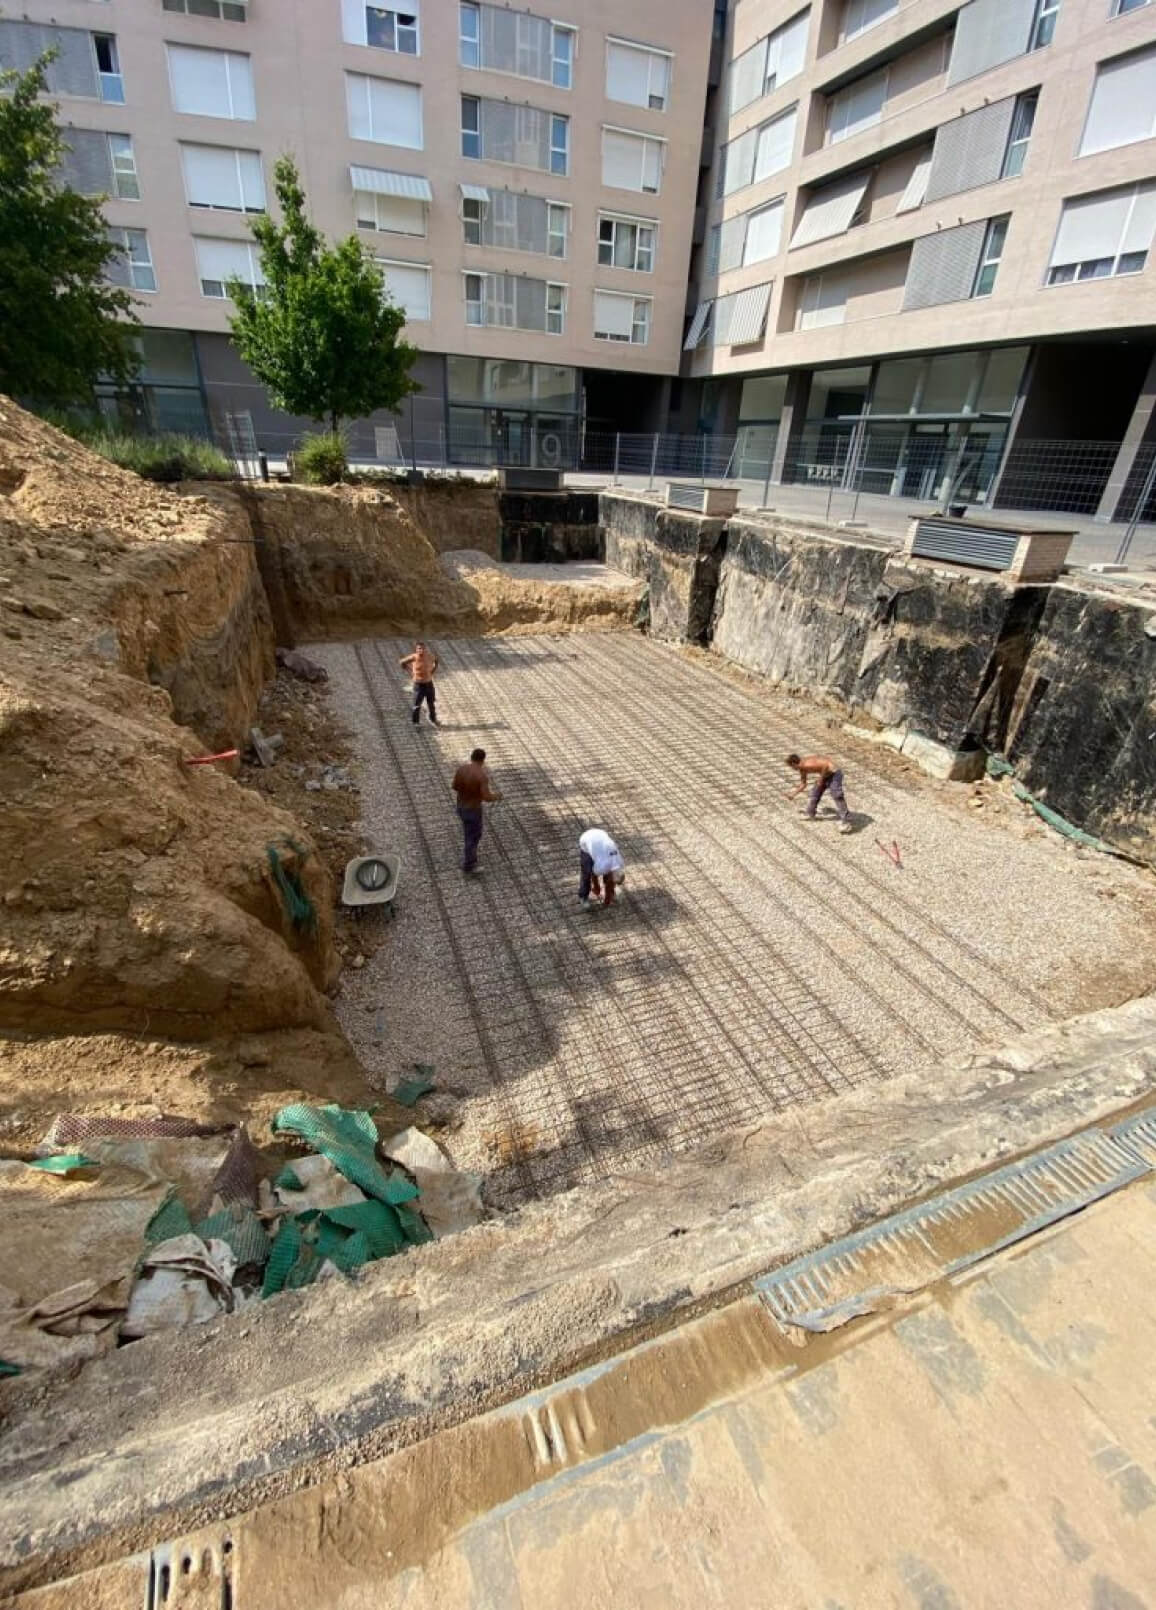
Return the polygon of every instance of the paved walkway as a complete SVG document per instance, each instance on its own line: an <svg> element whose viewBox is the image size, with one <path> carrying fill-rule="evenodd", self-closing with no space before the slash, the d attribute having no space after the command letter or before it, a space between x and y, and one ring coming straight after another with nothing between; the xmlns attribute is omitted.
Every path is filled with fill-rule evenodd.
<svg viewBox="0 0 1156 1610"><path fill-rule="evenodd" d="M398 641L310 648L330 671L333 700L355 731L366 833L403 857L399 916L363 969L345 972L338 1012L371 1075L388 1086L411 1061L433 1064L441 1087L458 1098L457 1125L446 1137L459 1164L485 1173L490 1197L504 1205L614 1173L828 1095L936 1066L945 1057L1143 990L1151 971L1138 875L1114 862L1079 856L1041 828L1030 837L945 804L945 790L899 768L870 744L842 749L857 833L840 837L832 812L803 822L781 757L840 742L814 706L751 694L718 673L630 632L439 643L439 730L410 724ZM476 743L484 746L503 801L489 810L479 879L464 879L449 779ZM629 868L624 900L612 911L584 911L576 901L579 833L596 824L616 835ZM900 844L902 870L881 853L877 840Z"/></svg>

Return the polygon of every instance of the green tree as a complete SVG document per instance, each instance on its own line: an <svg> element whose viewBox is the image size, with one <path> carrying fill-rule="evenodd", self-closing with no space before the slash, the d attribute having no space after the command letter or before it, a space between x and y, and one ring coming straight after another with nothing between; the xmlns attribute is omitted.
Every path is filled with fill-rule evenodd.
<svg viewBox="0 0 1156 1610"><path fill-rule="evenodd" d="M134 374L140 360L133 339L134 315L131 295L105 282L106 266L119 249L108 239L100 198L83 196L62 186L59 170L66 145L52 104L44 99L50 52L26 72L0 71L0 391L42 404L62 405L92 400L94 381L103 374L122 384Z"/></svg>
<svg viewBox="0 0 1156 1610"><path fill-rule="evenodd" d="M233 279L227 289L236 306L231 322L238 350L282 410L323 421L336 433L343 419L361 418L378 409L396 410L406 396L420 388L408 373L418 352L401 339L405 313L388 299L381 271L356 235L329 246L307 217L305 196L293 158L282 156L273 171L282 222L264 215L250 222L259 249L264 286L259 294L242 282Z"/></svg>

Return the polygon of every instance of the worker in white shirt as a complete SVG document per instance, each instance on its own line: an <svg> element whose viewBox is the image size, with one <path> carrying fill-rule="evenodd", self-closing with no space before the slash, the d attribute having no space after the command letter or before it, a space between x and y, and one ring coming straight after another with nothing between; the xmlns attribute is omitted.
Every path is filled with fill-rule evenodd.
<svg viewBox="0 0 1156 1610"><path fill-rule="evenodd" d="M625 882L625 869L623 859L615 842L604 830L593 828L586 830L579 838L580 860L579 901L589 908L592 894L596 901L601 899L603 906L614 904L616 886Z"/></svg>

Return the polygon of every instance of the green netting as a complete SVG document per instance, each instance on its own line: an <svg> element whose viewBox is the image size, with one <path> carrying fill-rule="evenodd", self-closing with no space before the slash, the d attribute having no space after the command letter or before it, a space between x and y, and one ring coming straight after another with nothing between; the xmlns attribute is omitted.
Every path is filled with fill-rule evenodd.
<svg viewBox="0 0 1156 1610"><path fill-rule="evenodd" d="M302 1229L295 1219L290 1218L284 1221L271 1247L262 1285L262 1297L265 1298L284 1289L289 1275L299 1255L302 1244Z"/></svg>
<svg viewBox="0 0 1156 1610"><path fill-rule="evenodd" d="M193 1228L188 1212L175 1193L168 1197L150 1220L145 1232L145 1244L154 1245L177 1236L191 1233Z"/></svg>
<svg viewBox="0 0 1156 1610"><path fill-rule="evenodd" d="M22 1366L0 1358L0 1378L16 1376L22 1373Z"/></svg>
<svg viewBox="0 0 1156 1610"><path fill-rule="evenodd" d="M421 1244L433 1240L433 1235L421 1214L415 1207L400 1205L395 1209L407 1241L413 1244Z"/></svg>
<svg viewBox="0 0 1156 1610"><path fill-rule="evenodd" d="M250 1209L241 1209L236 1213L226 1209L200 1222L195 1228L195 1233L205 1240L213 1238L222 1240L232 1249L240 1266L263 1266L269 1257L270 1245L268 1236L258 1216Z"/></svg>
<svg viewBox="0 0 1156 1610"><path fill-rule="evenodd" d="M347 1237L341 1247L332 1256L332 1260L336 1267L346 1274L351 1273L372 1261L378 1256L373 1250L365 1233L357 1232Z"/></svg>
<svg viewBox="0 0 1156 1610"><path fill-rule="evenodd" d="M283 863L275 842L267 845L267 856L272 874L286 911L294 927L307 932L312 932L316 929L317 913L312 901L305 891L298 873L287 869ZM309 853L292 839L284 839L276 842L291 850L301 864Z"/></svg>
<svg viewBox="0 0 1156 1610"><path fill-rule="evenodd" d="M392 1093L393 1100L406 1107L412 1107L424 1095L434 1088L434 1084L421 1065L417 1065L417 1073L415 1077L401 1081Z"/></svg>
<svg viewBox="0 0 1156 1610"><path fill-rule="evenodd" d="M276 1188L296 1191L304 1190L304 1184L291 1165L287 1164L276 1177L274 1184Z"/></svg>
<svg viewBox="0 0 1156 1610"><path fill-rule="evenodd" d="M67 1174L86 1168L96 1168L100 1166L98 1162L78 1153L52 1156L34 1160L28 1166L53 1174Z"/></svg>
<svg viewBox="0 0 1156 1610"><path fill-rule="evenodd" d="M342 1175L378 1201L393 1203L408 1201L417 1194L415 1187L398 1171L383 1169L376 1156L378 1133L372 1117L367 1111L343 1109L334 1104L318 1108L304 1103L296 1103L282 1109L273 1120L272 1128L275 1133L291 1133L298 1136L332 1163Z"/></svg>
<svg viewBox="0 0 1156 1610"><path fill-rule="evenodd" d="M400 1213L406 1210L375 1201L327 1210L325 1219L347 1232L354 1232L364 1237L374 1258L390 1256L401 1250L407 1238L400 1220Z"/></svg>

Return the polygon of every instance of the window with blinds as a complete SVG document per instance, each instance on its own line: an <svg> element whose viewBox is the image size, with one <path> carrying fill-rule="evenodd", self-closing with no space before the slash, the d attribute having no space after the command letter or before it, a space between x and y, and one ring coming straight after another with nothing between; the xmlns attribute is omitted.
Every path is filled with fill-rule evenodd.
<svg viewBox="0 0 1156 1610"><path fill-rule="evenodd" d="M255 120L256 113L254 86L251 61L247 54L170 44L166 47L173 107L176 112L248 121Z"/></svg>
<svg viewBox="0 0 1156 1610"><path fill-rule="evenodd" d="M352 138L414 149L423 149L422 95L419 85L346 72L348 131Z"/></svg>
<svg viewBox="0 0 1156 1610"><path fill-rule="evenodd" d="M776 256L780 250L784 215L784 198L780 197L765 205L725 220L719 229L717 271L722 274Z"/></svg>
<svg viewBox="0 0 1156 1610"><path fill-rule="evenodd" d="M572 86L576 31L573 27L528 12L463 0L459 7L459 57L461 66L503 72L568 89Z"/></svg>
<svg viewBox="0 0 1156 1610"><path fill-rule="evenodd" d="M727 195L758 182L789 166L794 146L797 121L797 108L792 108L732 141L724 147L721 171L722 194Z"/></svg>
<svg viewBox="0 0 1156 1610"><path fill-rule="evenodd" d="M714 305L709 334L712 345L746 346L762 339L765 329L772 285L770 281L718 298Z"/></svg>
<svg viewBox="0 0 1156 1610"><path fill-rule="evenodd" d="M649 341L652 299L632 297L628 294L599 290L594 291L594 335L596 339L620 343L644 345Z"/></svg>
<svg viewBox="0 0 1156 1610"><path fill-rule="evenodd" d="M796 317L796 328L804 330L846 322L847 284L832 276L816 275L807 278L804 282L799 299Z"/></svg>
<svg viewBox="0 0 1156 1610"><path fill-rule="evenodd" d="M606 97L611 100L659 111L667 110L669 102L672 58L670 52L608 37L606 64Z"/></svg>
<svg viewBox="0 0 1156 1610"><path fill-rule="evenodd" d="M898 0L846 0L841 23L840 38L843 43L851 40L887 19L898 10Z"/></svg>
<svg viewBox="0 0 1156 1610"><path fill-rule="evenodd" d="M140 188L131 136L84 129L69 128L64 131L65 148L60 170L61 181L68 187L86 195L106 195L128 200L140 200Z"/></svg>
<svg viewBox="0 0 1156 1610"><path fill-rule="evenodd" d="M1156 136L1156 45L1099 64L1079 149L1080 157L1142 141Z"/></svg>
<svg viewBox="0 0 1156 1610"><path fill-rule="evenodd" d="M86 97L123 105L124 94L115 36L81 29L0 18L0 69L24 71L33 66L45 52L56 52L46 71L48 90L54 95Z"/></svg>
<svg viewBox="0 0 1156 1610"><path fill-rule="evenodd" d="M180 147L187 202L193 207L253 213L265 212L266 194L260 154L254 151L186 144Z"/></svg>
<svg viewBox="0 0 1156 1610"><path fill-rule="evenodd" d="M547 255L560 259L567 257L570 208L566 205L523 193L490 187L486 199L464 197L462 205L464 238L468 244Z"/></svg>
<svg viewBox="0 0 1156 1610"><path fill-rule="evenodd" d="M199 237L193 238L202 295L209 298L224 300L227 296L227 283L234 278L256 289L264 285L257 250L249 243Z"/></svg>
<svg viewBox="0 0 1156 1610"><path fill-rule="evenodd" d="M1156 226L1156 182L1151 180L1120 188L1086 195L1064 201L1057 235L1049 261L1047 284L1052 285L1139 273L1144 269Z"/></svg>
<svg viewBox="0 0 1156 1610"><path fill-rule="evenodd" d="M808 8L730 62L728 81L728 105L730 115L779 88L801 72L805 62L810 16Z"/></svg>
<svg viewBox="0 0 1156 1610"><path fill-rule="evenodd" d="M247 22L247 0L162 0L162 10L235 22Z"/></svg>
<svg viewBox="0 0 1156 1610"><path fill-rule="evenodd" d="M1008 97L944 123L937 130L925 199L933 201L993 182L1001 177L1016 108L1016 98Z"/></svg>
<svg viewBox="0 0 1156 1610"><path fill-rule="evenodd" d="M604 127L602 139L602 182L604 186L654 194L659 194L665 158L665 141L651 136Z"/></svg>
<svg viewBox="0 0 1156 1610"><path fill-rule="evenodd" d="M431 271L429 266L378 259L378 266L382 272L386 290L394 303L404 311L407 323L428 321L431 317Z"/></svg>
<svg viewBox="0 0 1156 1610"><path fill-rule="evenodd" d="M904 286L903 312L969 299L974 293L988 231L988 220L981 220L919 237L913 243Z"/></svg>
<svg viewBox="0 0 1156 1610"><path fill-rule="evenodd" d="M467 325L512 328L562 335L564 328L566 292L565 285L523 276L488 272L477 273L467 272L464 276Z"/></svg>
<svg viewBox="0 0 1156 1610"><path fill-rule="evenodd" d="M874 168L837 180L810 193L791 240L791 248L795 249L837 236L848 231L862 215Z"/></svg>
<svg viewBox="0 0 1156 1610"><path fill-rule="evenodd" d="M887 90L888 74L885 68L855 81L828 98L828 112L827 127L829 144L841 141L879 123L882 119Z"/></svg>
<svg viewBox="0 0 1156 1610"><path fill-rule="evenodd" d="M425 237L428 232L428 206L425 201L407 196L355 189L354 196L357 228L386 233L394 233L414 237Z"/></svg>
<svg viewBox="0 0 1156 1610"><path fill-rule="evenodd" d="M1034 36L1038 0L970 0L958 11L948 74L948 85L955 85L1027 52Z"/></svg>
<svg viewBox="0 0 1156 1610"><path fill-rule="evenodd" d="M569 118L530 106L463 95L461 99L462 154L467 157L533 168L560 176L567 175L569 159Z"/></svg>

